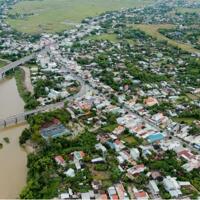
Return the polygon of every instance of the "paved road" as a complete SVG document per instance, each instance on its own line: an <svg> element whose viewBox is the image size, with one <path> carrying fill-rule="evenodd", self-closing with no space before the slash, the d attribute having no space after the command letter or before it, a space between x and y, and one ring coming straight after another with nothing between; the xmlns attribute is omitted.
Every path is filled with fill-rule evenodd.
<svg viewBox="0 0 200 200"><path fill-rule="evenodd" d="M10 63L7 65L1 68L0 69L0 79L1 77L4 78L1 76L10 70L15 68L22 64L23 64L29 61L35 57L37 55L34 53L30 55L20 59L21 60L18 60L14 62Z"/></svg>

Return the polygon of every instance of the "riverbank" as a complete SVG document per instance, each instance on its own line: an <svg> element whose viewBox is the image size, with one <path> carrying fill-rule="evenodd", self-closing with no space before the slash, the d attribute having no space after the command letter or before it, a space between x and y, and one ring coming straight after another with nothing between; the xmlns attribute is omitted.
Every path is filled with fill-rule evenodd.
<svg viewBox="0 0 200 200"><path fill-rule="evenodd" d="M37 107L38 105L38 103L34 96L28 91L26 86L25 83L26 79L30 78L25 76L27 76L27 72L26 74L25 71L21 68L17 70L16 69L14 76L15 74L16 83L19 94L24 101L25 103L25 109L33 109Z"/></svg>
<svg viewBox="0 0 200 200"><path fill-rule="evenodd" d="M21 68L24 72L24 84L28 92L30 92L33 96L34 93L34 89L31 82L31 76L30 69L28 67L22 66Z"/></svg>

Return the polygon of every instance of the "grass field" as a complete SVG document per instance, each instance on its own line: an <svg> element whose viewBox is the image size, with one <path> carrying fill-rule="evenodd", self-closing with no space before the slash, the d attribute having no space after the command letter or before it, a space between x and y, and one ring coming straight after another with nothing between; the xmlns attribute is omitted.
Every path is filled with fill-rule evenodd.
<svg viewBox="0 0 200 200"><path fill-rule="evenodd" d="M136 145L134 146L138 145L138 143L134 137L129 135L124 134L122 135L121 135L120 139L124 141L129 144L134 145Z"/></svg>
<svg viewBox="0 0 200 200"><path fill-rule="evenodd" d="M179 8L178 7L177 12L186 13L184 12L193 13L200 13L200 8Z"/></svg>
<svg viewBox="0 0 200 200"><path fill-rule="evenodd" d="M133 26L135 28L139 29L145 32L153 37L154 37L160 40L166 40L171 45L176 46L186 51L193 53L200 53L200 50L198 50L194 48L190 45L181 43L174 40L170 39L166 37L160 33L159 33L158 29L162 29L161 28L165 29L174 28L174 26L170 24L148 25L144 24L141 24L137 25L130 25Z"/></svg>
<svg viewBox="0 0 200 200"><path fill-rule="evenodd" d="M185 123L189 125L192 125L194 120L196 119L194 118L181 118L175 117L177 118L173 118L174 121L180 123L184 122Z"/></svg>
<svg viewBox="0 0 200 200"><path fill-rule="evenodd" d="M90 16L95 16L106 11L117 10L124 9L122 8L138 7L146 5L151 3L155 0L36 0L30 1L26 0L18 3L19 4L14 5L9 14L27 14L28 16L24 18L17 19L13 19L9 18L7 21L11 26L19 31L29 33L54 32L58 32L70 28L81 21L83 19Z"/></svg>

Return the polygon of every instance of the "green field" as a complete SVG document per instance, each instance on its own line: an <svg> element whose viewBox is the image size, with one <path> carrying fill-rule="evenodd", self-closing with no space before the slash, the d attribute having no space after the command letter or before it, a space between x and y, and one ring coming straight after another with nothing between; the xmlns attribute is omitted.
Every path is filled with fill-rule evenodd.
<svg viewBox="0 0 200 200"><path fill-rule="evenodd" d="M200 50L193 48L191 45L182 43L168 38L163 35L160 32L159 34L159 29L167 29L174 28L174 25L168 24L149 25L143 24L136 25L138 24L134 25L130 25L130 26L143 31L155 38L157 38L159 40L164 40L168 42L168 44L178 47L183 50L193 53L200 53Z"/></svg>
<svg viewBox="0 0 200 200"><path fill-rule="evenodd" d="M172 119L174 120L173 121L180 123L182 123L182 122L189 125L192 125L195 119L196 118L182 118L176 117Z"/></svg>
<svg viewBox="0 0 200 200"><path fill-rule="evenodd" d="M90 16L95 16L106 11L119 10L125 8L138 7L146 5L151 3L155 0L34 0L30 1L26 0L20 2L13 6L9 14L15 15L16 14L21 14L17 16L27 15L22 17L15 19L8 18L7 22L14 28L19 31L34 34L34 33L49 32L58 32L70 28L81 21L83 19Z"/></svg>
<svg viewBox="0 0 200 200"><path fill-rule="evenodd" d="M177 11L183 13L187 13L185 12L192 13L200 13L200 8L178 8Z"/></svg>

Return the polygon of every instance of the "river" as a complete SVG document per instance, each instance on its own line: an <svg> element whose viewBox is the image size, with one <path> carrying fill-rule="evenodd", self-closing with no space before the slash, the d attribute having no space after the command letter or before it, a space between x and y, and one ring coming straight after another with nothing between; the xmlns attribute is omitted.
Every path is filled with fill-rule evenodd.
<svg viewBox="0 0 200 200"><path fill-rule="evenodd" d="M26 183L26 178L27 170L26 166L27 160L27 155L25 151L19 146L19 137L23 129L27 127L27 124L23 124L21 125L12 127L4 129L0 129L0 141L3 145L3 147L0 151L0 199L10 199L19 197L19 194L25 185ZM16 83L15 79L13 78L0 82L0 118L4 118L24 111L24 102L20 97L17 90ZM4 137L8 137L11 143L6 143L3 139Z"/></svg>

